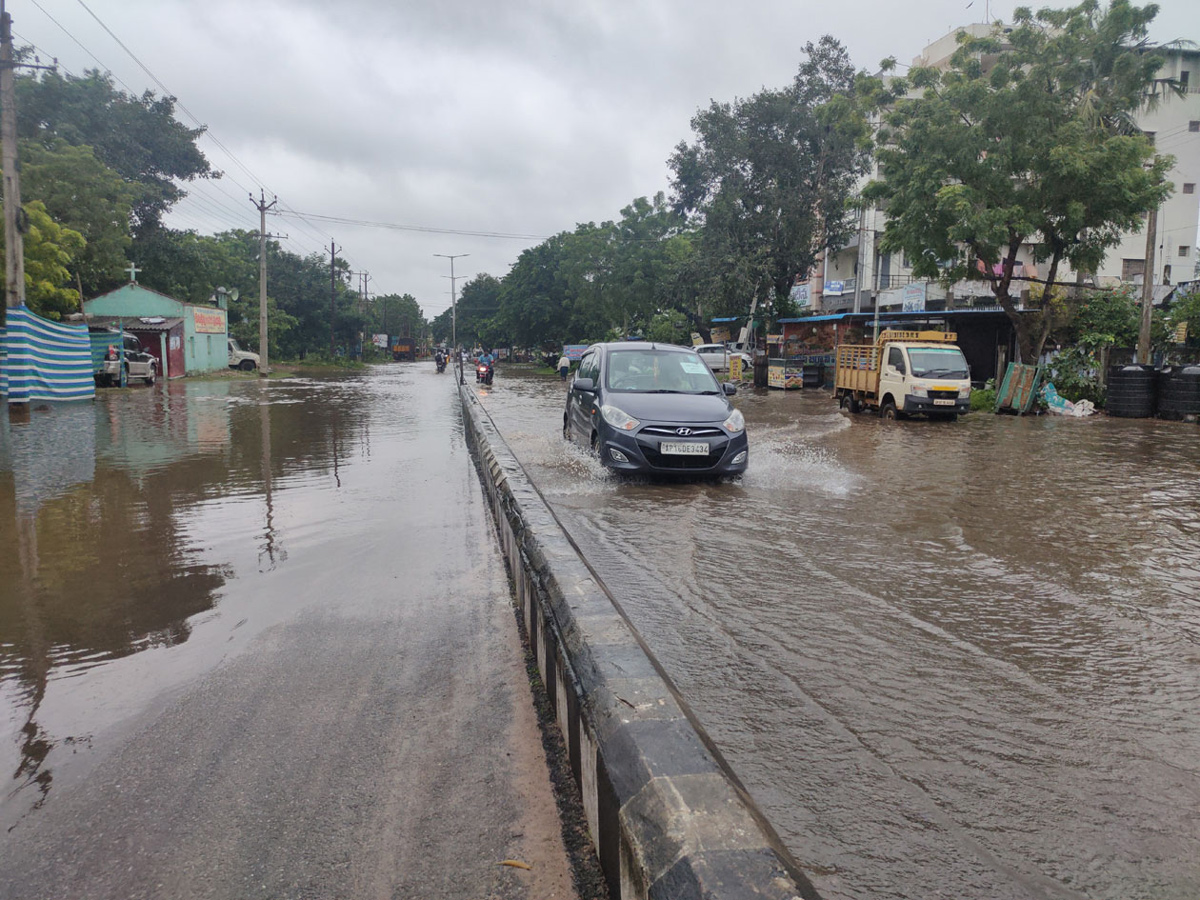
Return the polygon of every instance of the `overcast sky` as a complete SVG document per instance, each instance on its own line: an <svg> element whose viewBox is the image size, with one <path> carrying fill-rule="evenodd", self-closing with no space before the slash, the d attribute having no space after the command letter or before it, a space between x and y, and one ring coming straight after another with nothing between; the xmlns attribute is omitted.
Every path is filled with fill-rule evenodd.
<svg viewBox="0 0 1200 900"><path fill-rule="evenodd" d="M523 249L581 222L613 220L633 198L668 190L668 157L679 141L692 139L689 121L700 107L786 85L795 74L804 44L829 33L846 45L856 66L873 71L885 56L907 64L928 44L961 24L1011 16L1016 3L954 0L860 0L854 3L805 0L211 0L6 0L18 44L32 44L73 75L97 67L112 73L119 89L163 92L147 70L179 100L178 118L193 126L189 113L210 129L199 145L223 179L194 186L169 223L207 233L259 225L247 193L263 189L294 215L268 217L268 228L294 253L326 252L332 239L355 271L369 271L371 293L412 293L430 318L450 305L449 261L433 254L470 254L455 262L455 275L504 275ZM1163 0L1152 38L1200 40L1200 5L1194 0ZM312 215L405 226L401 229L335 223ZM525 236L517 238L434 232L430 229Z"/></svg>

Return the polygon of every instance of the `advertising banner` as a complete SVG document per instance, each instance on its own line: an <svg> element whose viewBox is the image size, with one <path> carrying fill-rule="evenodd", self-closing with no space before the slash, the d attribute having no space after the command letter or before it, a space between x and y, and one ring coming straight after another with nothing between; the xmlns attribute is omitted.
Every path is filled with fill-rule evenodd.
<svg viewBox="0 0 1200 900"><path fill-rule="evenodd" d="M573 362L577 362L582 356L589 345L583 344L575 345L563 345L563 353L567 358Z"/></svg>
<svg viewBox="0 0 1200 900"><path fill-rule="evenodd" d="M207 309L196 307L191 307L195 331L199 333L224 334L226 329L225 311L218 309Z"/></svg>
<svg viewBox="0 0 1200 900"><path fill-rule="evenodd" d="M728 327L724 326L711 328L711 334L712 342L717 343L724 343L730 341L730 331Z"/></svg>
<svg viewBox="0 0 1200 900"><path fill-rule="evenodd" d="M915 282L904 286L902 290L902 312L924 312L926 307L927 284L924 282Z"/></svg>
<svg viewBox="0 0 1200 900"><path fill-rule="evenodd" d="M372 334L372 342L377 348L384 349L388 347L388 334Z"/></svg>

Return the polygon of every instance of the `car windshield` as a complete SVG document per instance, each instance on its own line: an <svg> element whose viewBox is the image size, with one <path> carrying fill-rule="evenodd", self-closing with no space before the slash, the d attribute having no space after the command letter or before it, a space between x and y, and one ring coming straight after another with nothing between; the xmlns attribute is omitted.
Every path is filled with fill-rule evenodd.
<svg viewBox="0 0 1200 900"><path fill-rule="evenodd" d="M970 376L967 363L960 349L955 347L919 348L909 347L908 352L914 377L937 377L951 379L966 379Z"/></svg>
<svg viewBox="0 0 1200 900"><path fill-rule="evenodd" d="M635 349L614 351L609 355L606 376L606 387L613 391L660 393L714 394L720 392L719 387L707 365L694 354L648 347Z"/></svg>

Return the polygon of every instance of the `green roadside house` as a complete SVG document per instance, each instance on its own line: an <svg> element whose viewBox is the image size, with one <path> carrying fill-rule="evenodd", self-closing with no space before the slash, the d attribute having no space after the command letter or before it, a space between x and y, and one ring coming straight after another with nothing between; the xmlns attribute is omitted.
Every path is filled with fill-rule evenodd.
<svg viewBox="0 0 1200 900"><path fill-rule="evenodd" d="M145 349L157 358L163 375L170 378L226 370L228 363L228 312L224 307L188 303L131 282L120 288L85 301L83 307L85 319L92 325L120 326L140 339Z"/></svg>

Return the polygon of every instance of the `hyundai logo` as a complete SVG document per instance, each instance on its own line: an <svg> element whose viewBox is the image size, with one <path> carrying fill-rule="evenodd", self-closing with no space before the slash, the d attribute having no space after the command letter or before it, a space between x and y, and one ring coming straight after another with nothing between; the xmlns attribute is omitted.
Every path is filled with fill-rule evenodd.
<svg viewBox="0 0 1200 900"><path fill-rule="evenodd" d="M676 429L675 433L680 436L687 436L692 434L692 429L685 427L681 427Z"/></svg>

